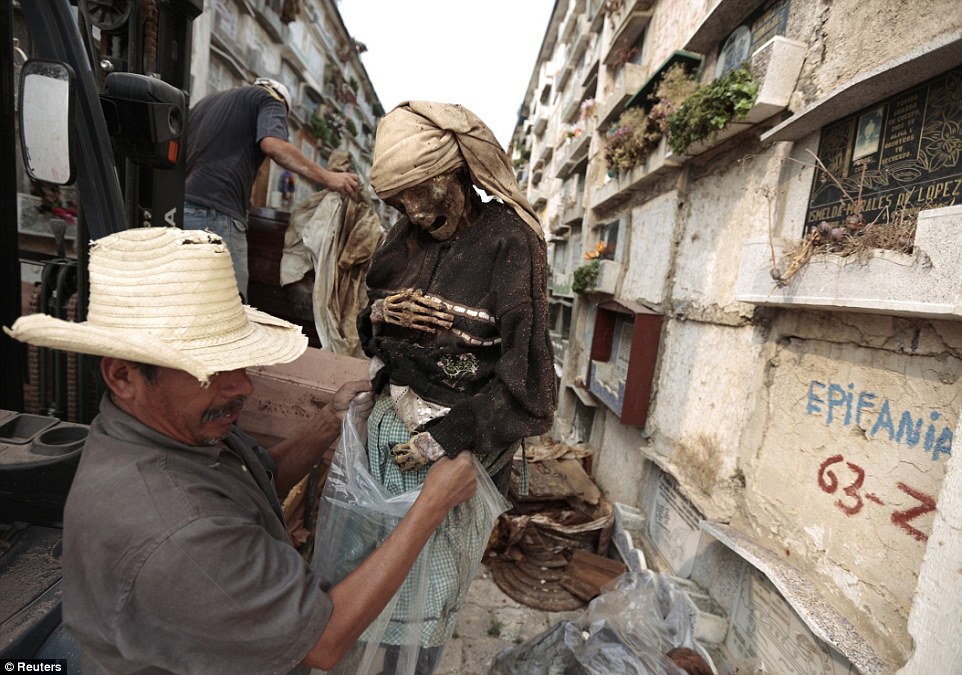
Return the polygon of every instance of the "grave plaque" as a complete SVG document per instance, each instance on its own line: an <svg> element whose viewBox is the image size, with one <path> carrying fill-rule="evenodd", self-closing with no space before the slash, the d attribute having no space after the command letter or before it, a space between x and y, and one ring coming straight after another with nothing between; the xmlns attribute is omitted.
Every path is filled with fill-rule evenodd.
<svg viewBox="0 0 962 675"><path fill-rule="evenodd" d="M824 220L834 227L860 208L866 222L897 222L902 218L912 218L921 210L955 205L962 202L962 69L954 69L823 128L818 153L819 158L832 177L819 170L815 171L806 220L807 230Z"/></svg>
<svg viewBox="0 0 962 675"><path fill-rule="evenodd" d="M679 577L687 578L691 574L701 537L701 530L699 526L702 516L690 501L680 492L674 479L666 473L660 472L655 489L655 493L648 523L648 536L651 542Z"/></svg>
<svg viewBox="0 0 962 675"><path fill-rule="evenodd" d="M769 580L754 567L744 565L731 617L731 621L726 641L726 650L739 661L757 659L765 671L782 675L857 675L858 671L846 659L830 646L816 637Z"/></svg>
<svg viewBox="0 0 962 675"><path fill-rule="evenodd" d="M768 0L741 25L735 28L721 44L716 62L714 76L718 78L737 68L750 59L753 52L758 49L774 36L786 34L790 5L789 0Z"/></svg>
<svg viewBox="0 0 962 675"><path fill-rule="evenodd" d="M589 387L590 391L617 415L621 416L624 404L629 362L632 346L632 336L634 328L633 316L619 314L615 324L614 334L610 359L606 361L592 361L591 365Z"/></svg>
<svg viewBox="0 0 962 675"><path fill-rule="evenodd" d="M751 39L752 51L756 50L777 35L785 35L787 26L790 7L790 0L768 0L754 16L751 22Z"/></svg>

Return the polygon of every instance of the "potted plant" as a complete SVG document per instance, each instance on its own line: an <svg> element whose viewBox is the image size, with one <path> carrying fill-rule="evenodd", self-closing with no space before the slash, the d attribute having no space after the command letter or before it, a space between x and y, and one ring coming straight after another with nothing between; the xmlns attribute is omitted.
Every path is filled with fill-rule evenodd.
<svg viewBox="0 0 962 675"><path fill-rule="evenodd" d="M683 155L691 145L712 137L732 122L744 117L752 109L759 87L759 82L753 78L748 68L744 65L709 83L697 87L676 110L667 116L668 142L675 153Z"/></svg>
<svg viewBox="0 0 962 675"><path fill-rule="evenodd" d="M587 262L574 270L572 277L572 291L579 294L590 292L595 289L600 272L600 262L602 258L607 257L607 244L603 241L599 241L593 250L585 253L584 258Z"/></svg>

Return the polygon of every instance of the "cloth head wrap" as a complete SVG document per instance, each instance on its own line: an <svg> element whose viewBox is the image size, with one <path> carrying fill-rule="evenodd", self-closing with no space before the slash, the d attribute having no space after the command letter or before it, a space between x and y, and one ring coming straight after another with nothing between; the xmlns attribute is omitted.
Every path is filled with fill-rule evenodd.
<svg viewBox="0 0 962 675"><path fill-rule="evenodd" d="M519 188L507 156L491 131L475 114L462 106L425 101L409 101L400 104L381 119L376 134L374 157L371 173L371 184L380 198L387 199L410 187L462 165L466 165L475 184L507 204L543 239L543 231L533 208Z"/></svg>

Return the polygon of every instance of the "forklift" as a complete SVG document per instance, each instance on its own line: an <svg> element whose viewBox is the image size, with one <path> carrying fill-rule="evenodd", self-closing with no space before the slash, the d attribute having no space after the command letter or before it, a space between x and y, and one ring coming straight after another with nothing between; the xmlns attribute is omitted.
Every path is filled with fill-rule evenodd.
<svg viewBox="0 0 962 675"><path fill-rule="evenodd" d="M38 311L82 322L87 304L86 243L130 227L182 225L192 21L203 11L203 0L0 0L0 208L0 326L10 326L24 311ZM0 333L0 362L4 363L0 399L0 659L54 659L79 674L79 650L61 623L60 560L63 508L89 425L102 392L92 358L43 349L29 348ZM54 243L49 250L25 250L21 218L32 204L21 207L27 187L39 186L43 201L65 189L76 193L75 210L43 218ZM74 255L68 255L67 219L74 234ZM24 270L34 270L33 280L25 279Z"/></svg>

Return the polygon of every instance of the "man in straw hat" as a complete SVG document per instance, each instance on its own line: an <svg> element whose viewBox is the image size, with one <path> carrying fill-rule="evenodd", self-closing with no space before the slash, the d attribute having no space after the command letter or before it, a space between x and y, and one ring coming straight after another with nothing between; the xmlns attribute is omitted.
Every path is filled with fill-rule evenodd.
<svg viewBox="0 0 962 675"><path fill-rule="evenodd" d="M257 78L253 85L238 87L206 96L190 109L187 145L187 175L185 189L184 225L185 229L207 229L221 236L231 252L239 290L246 299L248 286L247 211L252 187L258 170L266 156L270 157L282 167L324 187L352 196L358 194L359 180L355 173L328 170L309 159L289 140L287 120L292 104L291 94L284 84L269 78Z"/></svg>
<svg viewBox="0 0 962 675"><path fill-rule="evenodd" d="M64 622L81 646L84 673L172 672L177 673L285 673L301 665L331 669L395 593L425 543L450 509L475 493L474 470L469 461L448 461L435 465L420 496L395 533L351 575L332 588L312 571L290 543L279 500L319 459L339 433L339 423L352 399L370 408L368 382L345 383L326 407L292 438L266 451L233 424L253 386L244 368L292 361L305 350L307 341L296 326L240 304L228 250L216 234L172 228L138 228L110 235L92 243L89 259L90 297L86 322L73 323L38 314L21 317L7 334L35 345L102 356L100 370L108 389L90 431L65 509L63 561Z"/></svg>
<svg viewBox="0 0 962 675"><path fill-rule="evenodd" d="M413 100L399 105L380 120L370 181L378 196L403 214L374 256L368 276L369 305L359 318L359 331L366 352L371 358L374 384L378 397L368 424L368 457L372 470L391 492L409 491L424 480L432 463L467 452L474 453L503 494L507 490L512 458L522 439L550 430L556 403L552 348L549 338L545 241L539 221L517 184L507 156L485 123L463 106ZM436 564L432 566L432 594L427 601L427 618L418 673L431 673L443 643L450 637L464 590L449 579L459 573L444 561L443 546L459 551L470 550L479 564L487 540L463 541L463 529L448 522L439 529L435 544ZM399 603L394 615L398 625L395 637L403 631L403 603ZM483 203L475 184L497 199Z"/></svg>

